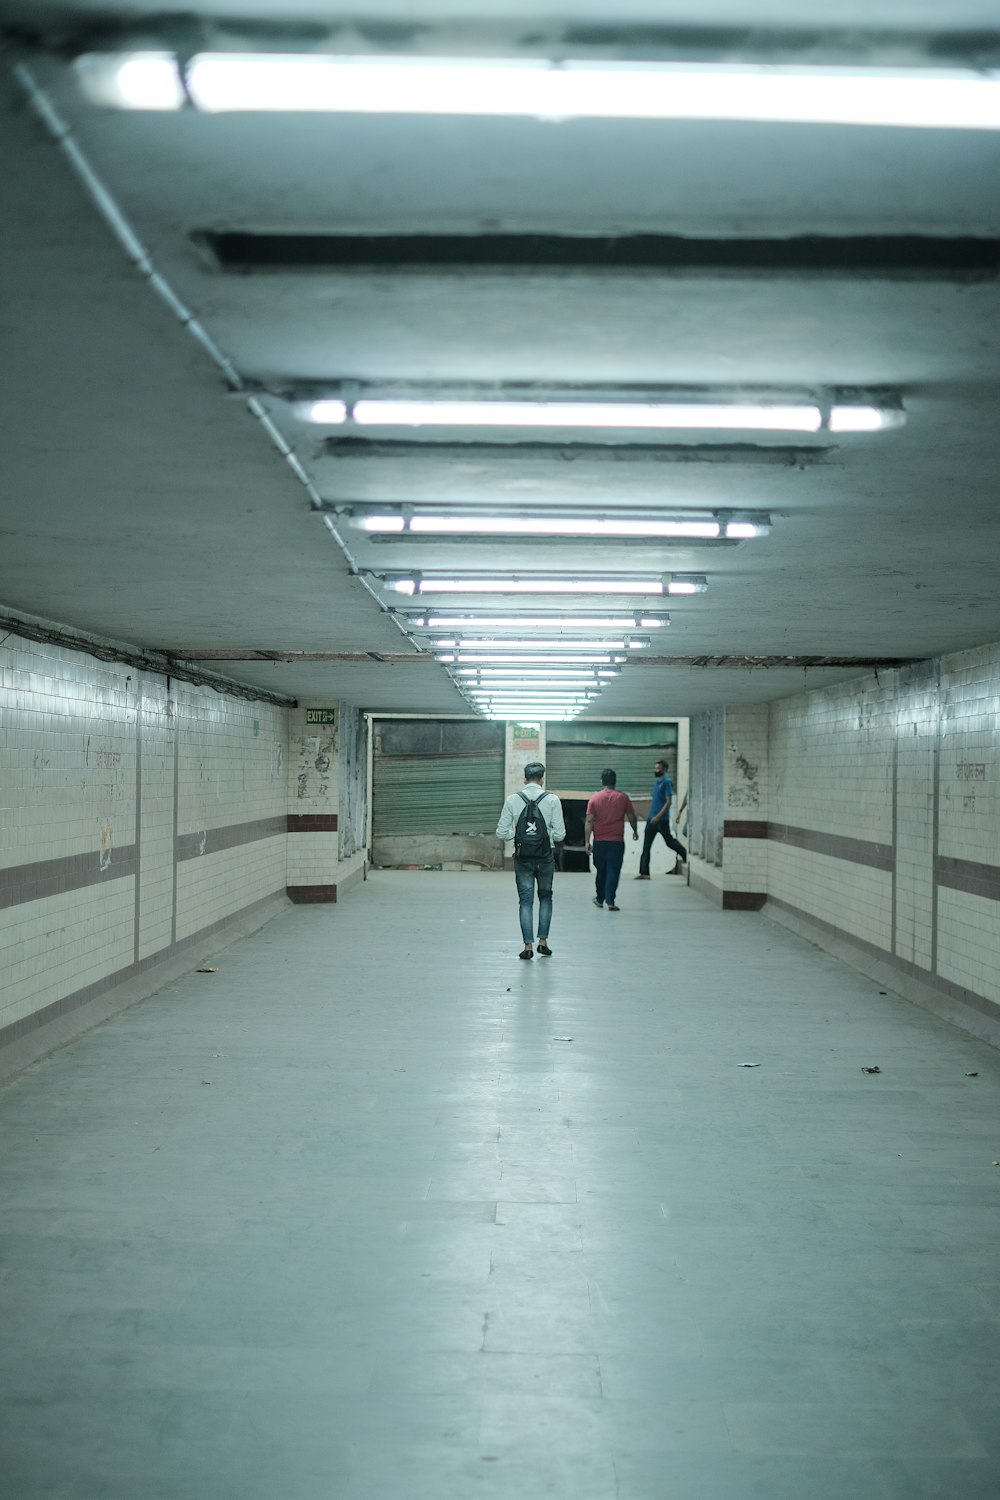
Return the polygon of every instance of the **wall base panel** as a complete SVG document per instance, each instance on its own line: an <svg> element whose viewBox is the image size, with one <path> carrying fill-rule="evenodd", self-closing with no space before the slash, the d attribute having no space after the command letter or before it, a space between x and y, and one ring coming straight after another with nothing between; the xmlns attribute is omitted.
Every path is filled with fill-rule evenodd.
<svg viewBox="0 0 1000 1500"><path fill-rule="evenodd" d="M691 854L688 863L688 883L693 889L719 907L723 907L723 877L721 868Z"/></svg>
<svg viewBox="0 0 1000 1500"><path fill-rule="evenodd" d="M32 1064L133 1005L145 1000L214 954L254 932L290 908L284 894L278 893L263 899L233 915L212 924L161 953L145 959L61 999L0 1034L0 1082L6 1081Z"/></svg>
<svg viewBox="0 0 1000 1500"><path fill-rule="evenodd" d="M1000 1047L1000 1006L949 981L931 976L902 960L776 898L770 896L762 910L763 916L794 932L885 988L995 1047Z"/></svg>

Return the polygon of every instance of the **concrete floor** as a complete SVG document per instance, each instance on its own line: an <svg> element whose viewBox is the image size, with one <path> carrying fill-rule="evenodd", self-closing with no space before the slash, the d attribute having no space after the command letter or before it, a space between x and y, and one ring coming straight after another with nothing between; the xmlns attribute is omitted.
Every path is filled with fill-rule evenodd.
<svg viewBox="0 0 1000 1500"><path fill-rule="evenodd" d="M557 876L553 960L521 963L512 875L381 873L338 908L297 908L218 956L218 974L192 974L28 1071L0 1094L0 1387L3 1393L2 1500L464 1500L470 1496L580 1500L995 1500L1000 1490L1000 1166L1000 1055L879 989L760 916L718 913L676 878L622 886L620 915L594 910L587 876Z"/></svg>

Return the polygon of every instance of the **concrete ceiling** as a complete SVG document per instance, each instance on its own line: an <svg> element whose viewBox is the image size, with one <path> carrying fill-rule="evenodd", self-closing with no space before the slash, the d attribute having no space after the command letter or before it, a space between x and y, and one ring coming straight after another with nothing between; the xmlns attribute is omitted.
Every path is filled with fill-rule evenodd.
<svg viewBox="0 0 1000 1500"><path fill-rule="evenodd" d="M163 5L22 5L0 2L10 40L0 99L0 179L6 201L0 271L4 357L0 605L153 650L200 653L233 679L303 699L342 696L375 711L460 713L465 704L440 666L416 653L379 602L400 603L357 570L526 566L520 544L375 541L343 521L344 555L319 509L388 502L767 510L771 536L729 547L608 544L537 549L531 563L559 570L698 571L710 578L706 595L672 601L664 654L687 658L917 658L1000 638L997 397L1000 393L1000 133L726 125L116 113L86 104L64 55L83 28L147 22ZM343 434L302 423L286 394L305 383L346 382L626 387L857 388L898 392L908 413L904 428L876 434L654 441L518 442L475 431L440 442L409 430ZM722 52L759 57L804 46L799 3L504 3L489 36L525 50L522 21L550 37L604 26L603 47L627 51L638 25L719 31ZM684 714L721 703L760 700L851 675L853 667L648 665L627 667L592 712L616 717ZM919 0L880 6L878 38L858 34L871 7L845 0L827 5L818 55L1000 57L995 1L952 0L945 37L933 36L941 7ZM304 468L306 488L214 361L131 264L11 71L24 62L160 275L204 329ZM207 24L312 22L379 47L378 23L414 17L402 0L349 7L232 2L185 7ZM226 270L206 248L205 234L338 235L354 242L351 264ZM439 251L449 236L539 236L524 266L375 262L365 237L422 236ZM697 246L669 270L574 262L563 237L639 235L737 245L730 265L708 270ZM421 29L406 45L476 50L454 23L478 18L474 0L420 6ZM338 653L340 661L244 661L251 651ZM872 236L909 236L893 263L872 259ZM786 244L778 259L739 258L750 240ZM824 266L809 262L800 237L825 237Z"/></svg>

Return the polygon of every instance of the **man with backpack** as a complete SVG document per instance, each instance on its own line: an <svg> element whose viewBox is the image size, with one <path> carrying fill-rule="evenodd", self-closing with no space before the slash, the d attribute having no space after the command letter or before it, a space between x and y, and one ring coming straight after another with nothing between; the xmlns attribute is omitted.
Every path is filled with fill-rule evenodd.
<svg viewBox="0 0 1000 1500"><path fill-rule="evenodd" d="M545 766L538 762L531 762L524 769L525 784L523 789L506 797L496 831L497 837L503 840L514 839L514 872L519 901L520 926L524 945L519 957L527 961L534 957L534 899L536 883L539 903L537 952L543 957L553 956L548 941L552 910L552 893L555 865L555 846L566 839L561 803L556 796L543 790Z"/></svg>

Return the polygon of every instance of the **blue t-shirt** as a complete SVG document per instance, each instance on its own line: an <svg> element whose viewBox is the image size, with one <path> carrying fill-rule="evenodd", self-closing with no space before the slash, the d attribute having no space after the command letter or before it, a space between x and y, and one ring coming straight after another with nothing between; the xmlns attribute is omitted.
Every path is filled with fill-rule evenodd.
<svg viewBox="0 0 1000 1500"><path fill-rule="evenodd" d="M651 797L651 803L648 816L650 820L661 812L668 799L672 799L674 790L672 782L669 775L665 774L654 782Z"/></svg>

